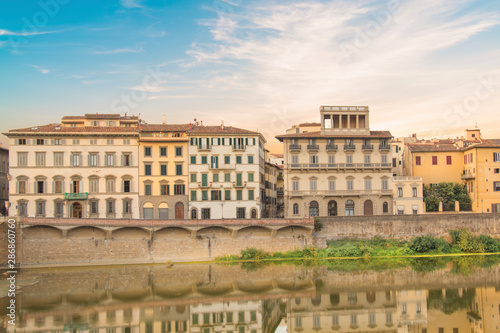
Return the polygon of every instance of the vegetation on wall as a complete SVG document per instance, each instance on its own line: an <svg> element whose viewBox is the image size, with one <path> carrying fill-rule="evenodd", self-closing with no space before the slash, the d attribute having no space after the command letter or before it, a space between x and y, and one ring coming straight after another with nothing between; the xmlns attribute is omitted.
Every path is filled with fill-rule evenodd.
<svg viewBox="0 0 500 333"><path fill-rule="evenodd" d="M443 182L433 186L424 185L424 201L426 205L426 212L435 212L439 211L439 202L443 202L443 207L449 206L453 206L457 200L461 204L470 204L471 200L463 184L457 183L447 182Z"/></svg>

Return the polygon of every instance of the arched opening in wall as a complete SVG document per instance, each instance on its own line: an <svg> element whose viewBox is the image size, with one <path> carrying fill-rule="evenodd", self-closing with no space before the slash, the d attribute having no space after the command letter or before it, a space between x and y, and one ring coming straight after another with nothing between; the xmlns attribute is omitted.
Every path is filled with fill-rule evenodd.
<svg viewBox="0 0 500 333"><path fill-rule="evenodd" d="M82 218L83 214L83 211L82 206L79 202L75 202L71 204L71 217L74 218Z"/></svg>
<svg viewBox="0 0 500 333"><path fill-rule="evenodd" d="M311 297L311 302L313 306L319 306L321 303L321 293L318 293L314 296L316 297Z"/></svg>
<svg viewBox="0 0 500 333"><path fill-rule="evenodd" d="M370 200L366 200L364 203L364 214L365 216L369 216L373 215L373 202Z"/></svg>
<svg viewBox="0 0 500 333"><path fill-rule="evenodd" d="M146 202L148 203L144 203L142 211L143 219L153 219L154 211L154 205L150 202Z"/></svg>
<svg viewBox="0 0 500 333"><path fill-rule="evenodd" d="M319 205L317 201L311 201L309 207L309 216L319 216Z"/></svg>
<svg viewBox="0 0 500 333"><path fill-rule="evenodd" d="M331 294L330 295L330 304L334 306L338 305L340 301L340 297L339 294L335 293Z"/></svg>
<svg viewBox="0 0 500 333"><path fill-rule="evenodd" d="M169 219L169 206L167 203L163 202L159 204L159 218L160 220L164 220Z"/></svg>
<svg viewBox="0 0 500 333"><path fill-rule="evenodd" d="M350 200L348 200L345 205L345 215L348 216L354 216L354 213L355 205L354 201Z"/></svg>
<svg viewBox="0 0 500 333"><path fill-rule="evenodd" d="M337 216L338 214L337 206L337 202L333 200L328 203L328 216Z"/></svg>
<svg viewBox="0 0 500 333"><path fill-rule="evenodd" d="M194 207L191 211L191 219L197 219L197 211Z"/></svg>
<svg viewBox="0 0 500 333"><path fill-rule="evenodd" d="M256 219L257 217L257 211L254 207L251 211L251 217L252 219Z"/></svg>
<svg viewBox="0 0 500 333"><path fill-rule="evenodd" d="M376 300L376 293L372 291L371 292L367 292L366 294L366 298L369 303L374 303Z"/></svg>
<svg viewBox="0 0 500 333"><path fill-rule="evenodd" d="M177 202L175 205L175 219L184 219L184 204L181 202Z"/></svg>
<svg viewBox="0 0 500 333"><path fill-rule="evenodd" d="M388 202L384 202L383 205L383 213L388 213L389 211L389 207Z"/></svg>
<svg viewBox="0 0 500 333"><path fill-rule="evenodd" d="M293 203L293 215L299 215L299 206L296 202L294 205Z"/></svg>

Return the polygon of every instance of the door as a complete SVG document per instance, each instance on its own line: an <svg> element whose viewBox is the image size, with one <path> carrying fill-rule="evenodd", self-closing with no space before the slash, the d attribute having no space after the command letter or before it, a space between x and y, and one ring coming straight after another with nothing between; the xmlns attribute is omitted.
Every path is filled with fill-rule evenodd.
<svg viewBox="0 0 500 333"><path fill-rule="evenodd" d="M328 203L328 215L331 216L337 216L337 202L333 200Z"/></svg>
<svg viewBox="0 0 500 333"><path fill-rule="evenodd" d="M76 218L82 218L82 207L80 203L76 202L72 204L71 209L71 217Z"/></svg>
<svg viewBox="0 0 500 333"><path fill-rule="evenodd" d="M373 202L370 200L366 200L364 203L364 215L373 215Z"/></svg>
<svg viewBox="0 0 500 333"><path fill-rule="evenodd" d="M175 219L184 219L184 206L182 202L177 202L175 206Z"/></svg>
<svg viewBox="0 0 500 333"><path fill-rule="evenodd" d="M257 217L257 211L256 209L252 209L251 212L251 217L252 219L256 219Z"/></svg>

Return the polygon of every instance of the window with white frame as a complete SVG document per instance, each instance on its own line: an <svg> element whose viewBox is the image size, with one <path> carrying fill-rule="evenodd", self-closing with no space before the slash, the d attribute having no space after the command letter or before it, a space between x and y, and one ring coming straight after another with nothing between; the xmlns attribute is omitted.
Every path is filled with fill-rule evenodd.
<svg viewBox="0 0 500 333"><path fill-rule="evenodd" d="M382 190L388 190L388 180L386 179L382 179Z"/></svg>
<svg viewBox="0 0 500 333"><path fill-rule="evenodd" d="M347 180L347 190L352 191L354 187L353 186L353 180L349 180L351 179Z"/></svg>
<svg viewBox="0 0 500 333"><path fill-rule="evenodd" d="M298 155L292 155L292 164L298 164Z"/></svg>
<svg viewBox="0 0 500 333"><path fill-rule="evenodd" d="M106 179L106 189L107 193L114 193L115 191L115 179L113 178L110 178Z"/></svg>
<svg viewBox="0 0 500 333"><path fill-rule="evenodd" d="M77 167L81 166L81 153L72 153L71 156L71 166L73 166Z"/></svg>
<svg viewBox="0 0 500 333"><path fill-rule="evenodd" d="M115 154L113 153L106 153L105 158L105 166L109 166L108 167L116 165L115 164Z"/></svg>
<svg viewBox="0 0 500 333"><path fill-rule="evenodd" d="M99 179L94 177L89 179L89 192L92 193L98 193L99 191Z"/></svg>
<svg viewBox="0 0 500 333"><path fill-rule="evenodd" d="M23 167L27 166L28 157L28 153L26 152L18 152L17 155L17 166L19 167Z"/></svg>
<svg viewBox="0 0 500 333"><path fill-rule="evenodd" d="M310 180L310 190L312 191L316 191L317 189L317 181L315 180Z"/></svg>
<svg viewBox="0 0 500 333"><path fill-rule="evenodd" d="M293 190L294 191L298 191L299 189L299 182L296 180L295 179L292 183L293 187L292 186Z"/></svg>
<svg viewBox="0 0 500 333"><path fill-rule="evenodd" d="M403 191L403 187L398 187L397 189L397 193L398 197L403 197L404 193Z"/></svg>
<svg viewBox="0 0 500 333"><path fill-rule="evenodd" d="M365 190L371 190L372 186L371 187L372 183L370 179L365 179Z"/></svg>
<svg viewBox="0 0 500 333"><path fill-rule="evenodd" d="M64 166L64 153L62 152L54 152L54 166L58 167L63 166Z"/></svg>
<svg viewBox="0 0 500 333"><path fill-rule="evenodd" d="M335 191L335 180L329 180L329 190L331 191Z"/></svg>
<svg viewBox="0 0 500 333"><path fill-rule="evenodd" d="M331 164L335 164L335 155L329 155L328 158L328 163Z"/></svg>
<svg viewBox="0 0 500 333"><path fill-rule="evenodd" d="M99 165L98 161L98 157L99 157L98 153L90 153L88 156L89 162L88 160L88 165L92 167L97 167Z"/></svg>
<svg viewBox="0 0 500 333"><path fill-rule="evenodd" d="M46 153L44 152L37 152L35 153L36 161L36 166L39 167L44 167L45 165L45 159Z"/></svg>

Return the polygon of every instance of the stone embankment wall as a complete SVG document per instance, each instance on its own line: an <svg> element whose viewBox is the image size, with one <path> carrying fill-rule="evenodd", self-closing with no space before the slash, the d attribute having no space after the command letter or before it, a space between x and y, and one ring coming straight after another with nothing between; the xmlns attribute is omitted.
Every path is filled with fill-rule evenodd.
<svg viewBox="0 0 500 333"><path fill-rule="evenodd" d="M448 236L450 230L459 229L463 227L467 228L476 234L482 234L500 237L500 213L479 214L469 213L461 213L459 214L434 214L412 215L367 216L347 217L335 217L321 218L323 225L322 230L316 234L315 245L322 247L326 245L326 241L330 240L348 238L371 238L375 236L403 238L407 238L424 235L432 235L438 237L444 237Z"/></svg>

